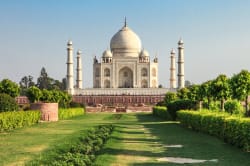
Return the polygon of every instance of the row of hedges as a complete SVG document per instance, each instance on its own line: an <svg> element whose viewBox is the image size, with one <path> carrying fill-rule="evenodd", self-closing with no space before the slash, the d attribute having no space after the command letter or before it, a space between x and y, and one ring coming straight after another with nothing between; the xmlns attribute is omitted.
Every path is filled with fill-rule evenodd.
<svg viewBox="0 0 250 166"><path fill-rule="evenodd" d="M236 146L245 150L246 151L250 151L250 119L248 118L243 118L239 116L230 116L229 114L225 113L215 113L207 111L179 111L178 113L177 111L178 120L182 123L180 124L184 126L192 129L196 131L199 131L207 133L218 137L222 139L226 142Z"/></svg>
<svg viewBox="0 0 250 166"><path fill-rule="evenodd" d="M18 112L6 112L0 113L0 131L6 131L14 129L19 128L26 126L30 126L31 125L39 122L40 118L40 111L20 111Z"/></svg>
<svg viewBox="0 0 250 166"><path fill-rule="evenodd" d="M60 108L58 111L58 116L59 120L62 120L71 118L76 116L83 115L84 113L84 109L82 108L72 108L64 109Z"/></svg>
<svg viewBox="0 0 250 166"><path fill-rule="evenodd" d="M169 112L167 111L167 107L161 106L154 106L153 109L153 115L161 118L165 120L172 120L172 118Z"/></svg>
<svg viewBox="0 0 250 166"><path fill-rule="evenodd" d="M54 160L55 161L49 161L49 165L55 166L68 165L79 165L83 166L88 165L92 165L96 156L97 152L100 151L105 142L107 141L114 128L113 125L106 125L102 126L99 126L95 129L91 130L88 131L86 135L79 138L79 142L73 144L69 150L69 151L63 153L58 155Z"/></svg>

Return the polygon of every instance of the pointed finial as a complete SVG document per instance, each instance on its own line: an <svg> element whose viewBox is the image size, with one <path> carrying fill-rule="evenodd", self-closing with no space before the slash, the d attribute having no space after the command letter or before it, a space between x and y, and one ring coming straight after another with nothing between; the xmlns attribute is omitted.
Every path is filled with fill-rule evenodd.
<svg viewBox="0 0 250 166"><path fill-rule="evenodd" d="M127 27L126 15L125 18L124 27Z"/></svg>

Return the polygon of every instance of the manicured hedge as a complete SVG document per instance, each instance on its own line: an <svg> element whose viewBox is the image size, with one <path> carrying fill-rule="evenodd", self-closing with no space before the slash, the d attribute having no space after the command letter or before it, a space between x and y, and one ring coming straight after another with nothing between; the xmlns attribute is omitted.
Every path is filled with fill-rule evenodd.
<svg viewBox="0 0 250 166"><path fill-rule="evenodd" d="M60 108L58 112L58 114L59 120L68 119L76 116L83 115L84 113L84 109L82 108L72 108L64 109Z"/></svg>
<svg viewBox="0 0 250 166"><path fill-rule="evenodd" d="M29 126L33 124L38 123L40 119L40 111L21 111L17 112L6 112L0 113L0 131L6 131L11 130L16 128L20 128L25 126Z"/></svg>
<svg viewBox="0 0 250 166"><path fill-rule="evenodd" d="M229 114L216 112L216 113L208 111L178 111L177 114L178 120L182 123L180 124L184 126L192 129L198 131L204 132L218 137L222 139L226 142L236 146L245 150L246 151L250 151L250 118L243 118L239 116L230 116Z"/></svg>
<svg viewBox="0 0 250 166"><path fill-rule="evenodd" d="M54 161L49 161L49 163L45 163L45 165L59 166L64 165L79 165L83 166L92 165L98 151L100 151L105 142L107 141L110 135L114 128L114 126L112 125L102 125L104 126L99 126L93 130L89 130L86 135L83 135L83 136L79 138L79 142L72 143L72 145L69 151L63 152L65 153L58 154Z"/></svg>
<svg viewBox="0 0 250 166"><path fill-rule="evenodd" d="M172 120L172 118L168 111L167 112L167 107L161 106L154 106L153 109L153 115L159 117L160 117L165 120Z"/></svg>

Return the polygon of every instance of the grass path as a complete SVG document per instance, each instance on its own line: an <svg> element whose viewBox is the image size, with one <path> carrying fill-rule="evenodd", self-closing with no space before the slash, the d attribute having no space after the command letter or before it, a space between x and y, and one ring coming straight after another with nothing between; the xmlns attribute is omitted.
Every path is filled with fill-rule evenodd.
<svg viewBox="0 0 250 166"><path fill-rule="evenodd" d="M181 128L177 122L164 122L148 114L125 114L117 125L116 131L115 131L111 140L106 144L105 148L102 152L103 154L98 157L96 161L96 165L100 165L123 166L127 165L140 166L150 166L181 165L179 164L163 161L158 161L158 159L166 157L173 157L193 159L194 161L205 160L210 160L203 163L189 164L187 165L203 165L207 166L211 165L228 166L245 166L250 165L250 153L245 153L236 148L226 144L216 138L201 133L197 133L187 129Z"/></svg>

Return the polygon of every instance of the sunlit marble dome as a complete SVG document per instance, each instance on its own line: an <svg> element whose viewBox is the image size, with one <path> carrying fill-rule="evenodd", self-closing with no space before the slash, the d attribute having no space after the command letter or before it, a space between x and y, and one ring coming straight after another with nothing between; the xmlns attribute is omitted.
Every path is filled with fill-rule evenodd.
<svg viewBox="0 0 250 166"><path fill-rule="evenodd" d="M141 41L137 34L132 31L129 27L128 28L125 21L125 24L122 29L117 32L112 38L110 43L110 47L113 54L114 56L114 53L133 53L131 54L126 54L123 56L130 56L135 57L133 56L138 56L138 55L141 51Z"/></svg>
<svg viewBox="0 0 250 166"><path fill-rule="evenodd" d="M148 51L147 51L144 49L143 49L140 54L140 57L149 57L149 55Z"/></svg>
<svg viewBox="0 0 250 166"><path fill-rule="evenodd" d="M103 57L109 58L107 57L111 58L112 56L112 55L111 51L107 49L107 50L104 51L102 55L103 55Z"/></svg>

